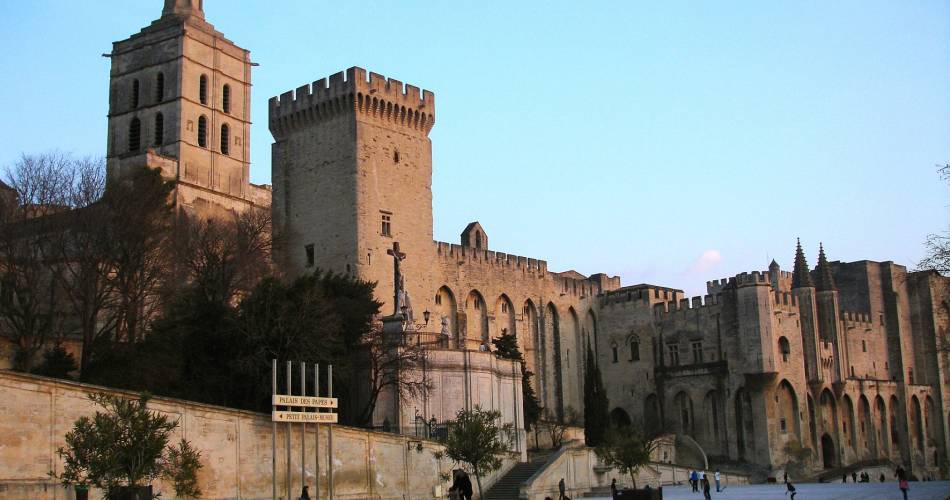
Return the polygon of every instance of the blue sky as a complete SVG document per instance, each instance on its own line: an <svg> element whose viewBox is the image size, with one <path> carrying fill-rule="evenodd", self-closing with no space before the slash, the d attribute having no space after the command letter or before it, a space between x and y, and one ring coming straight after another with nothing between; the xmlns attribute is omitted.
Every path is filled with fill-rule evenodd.
<svg viewBox="0 0 950 500"><path fill-rule="evenodd" d="M354 65L435 91L437 121L433 132L435 237L454 242L467 221L480 220L496 250L548 260L550 269L621 275L625 284L649 282L702 293L705 281L765 267L772 257L789 269L798 235L814 265L820 240L833 260L890 260L911 265L920 258L925 235L948 227L950 188L938 181L934 164L950 162L950 3L938 1L738 2L531 2L299 1L205 0L207 19L261 63L253 75L252 181L270 182L270 135L266 128L267 98ZM162 0L35 1L6 3L0 25L0 135L0 164L8 165L22 153L59 149L82 155L104 155L109 63L101 54L160 15Z"/></svg>

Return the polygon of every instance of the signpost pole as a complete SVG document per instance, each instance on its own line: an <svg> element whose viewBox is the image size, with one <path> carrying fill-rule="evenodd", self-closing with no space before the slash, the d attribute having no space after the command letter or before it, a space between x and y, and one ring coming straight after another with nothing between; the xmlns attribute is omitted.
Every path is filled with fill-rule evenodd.
<svg viewBox="0 0 950 500"><path fill-rule="evenodd" d="M286 432L286 456L287 460L286 469L287 491L287 500L292 499L292 480L291 453L292 455L291 445L292 423L287 421ZM288 396L293 394L292 387L292 361L286 361L287 378L287 385L286 386ZM291 407L287 407L289 411L293 411Z"/></svg>
<svg viewBox="0 0 950 500"><path fill-rule="evenodd" d="M301 436L301 477L302 489L306 484L306 476L305 472L306 458L306 428L307 430L306 422L304 422L301 427L302 431ZM300 362L301 391L301 395L307 397L306 374L306 362ZM301 410L306 411L306 407Z"/></svg>
<svg viewBox="0 0 950 500"><path fill-rule="evenodd" d="M329 424L328 427L328 496L330 500L333 500L334 496L333 465L333 424ZM332 364L328 366L328 396L332 398L333 396L333 368Z"/></svg>
<svg viewBox="0 0 950 500"><path fill-rule="evenodd" d="M276 447L276 439L277 423L272 419L272 490L272 500L277 500L277 480L276 476L277 470ZM277 360L272 358L272 397L277 394ZM276 409L272 402L272 412Z"/></svg>
<svg viewBox="0 0 950 500"><path fill-rule="evenodd" d="M314 490L315 496L315 500L320 500L320 489L319 485L320 473L320 453L319 448L320 424L316 423L315 444L315 486ZM320 367L319 363L314 365L315 391L315 395L320 398L320 378L319 373ZM322 409L318 408L316 411L321 414Z"/></svg>

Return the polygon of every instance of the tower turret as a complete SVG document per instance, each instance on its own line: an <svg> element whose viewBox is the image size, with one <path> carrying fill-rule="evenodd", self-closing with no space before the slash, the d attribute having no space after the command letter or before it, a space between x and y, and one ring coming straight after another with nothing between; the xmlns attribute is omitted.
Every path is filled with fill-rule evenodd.
<svg viewBox="0 0 950 500"><path fill-rule="evenodd" d="M794 264L792 289L799 305L801 335L804 354L806 375L809 381L817 381L823 378L820 370L818 342L819 332L817 320L817 308L814 285L813 285L805 256L799 238L796 243L795 260Z"/></svg>
<svg viewBox="0 0 950 500"><path fill-rule="evenodd" d="M839 382L847 377L849 362L839 318L839 294L832 275L830 266L828 262L822 245L820 244L818 263L815 269L817 306L819 332L819 336L823 341L832 343L835 354L834 362L835 382Z"/></svg>
<svg viewBox="0 0 950 500"><path fill-rule="evenodd" d="M185 17L189 17L193 16L204 19L203 6L203 0L165 0L162 15L163 18L170 16Z"/></svg>
<svg viewBox="0 0 950 500"><path fill-rule="evenodd" d="M820 247L817 267L815 271L816 275L817 283L816 287L818 291L826 291L837 290L837 288L829 265L821 243L820 242Z"/></svg>
<svg viewBox="0 0 950 500"><path fill-rule="evenodd" d="M806 260L800 243L800 239L797 239L796 250L793 273L793 288L813 287L813 285L809 271L808 265Z"/></svg>

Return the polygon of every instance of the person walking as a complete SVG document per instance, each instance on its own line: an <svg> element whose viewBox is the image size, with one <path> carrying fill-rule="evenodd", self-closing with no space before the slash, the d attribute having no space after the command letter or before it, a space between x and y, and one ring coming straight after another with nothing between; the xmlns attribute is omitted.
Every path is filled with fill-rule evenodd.
<svg viewBox="0 0 950 500"><path fill-rule="evenodd" d="M852 481L853 483L857 483L857 474L856 472L852 472L851 477L852 475Z"/></svg>
<svg viewBox="0 0 950 500"><path fill-rule="evenodd" d="M705 500L711 500L710 485L708 478L704 477L703 476L702 483L702 489L704 497Z"/></svg>
<svg viewBox="0 0 950 500"><path fill-rule="evenodd" d="M903 467L899 466L896 473L898 480L898 486L902 493L904 500L907 500L907 494L909 487L906 472Z"/></svg>
<svg viewBox="0 0 950 500"><path fill-rule="evenodd" d="M783 483L788 483L788 475L786 470L784 473L783 471Z"/></svg>
<svg viewBox="0 0 950 500"><path fill-rule="evenodd" d="M717 469L714 474L714 477L716 485L716 489L717 493L721 491L720 488L720 479L721 479L720 475L720 471ZM787 481L787 474L786 476L786 483Z"/></svg>
<svg viewBox="0 0 950 500"><path fill-rule="evenodd" d="M698 492L698 473L696 470L692 470L690 474L690 481L691 487L693 492Z"/></svg>
<svg viewBox="0 0 950 500"><path fill-rule="evenodd" d="M786 485L787 489L786 494L791 493L790 500L794 500L796 493L796 489L792 483L793 482L787 482Z"/></svg>
<svg viewBox="0 0 950 500"><path fill-rule="evenodd" d="M558 484L559 494L559 499L557 500L570 500L570 499L566 494L566 487L564 478L563 477L559 480Z"/></svg>
<svg viewBox="0 0 950 500"><path fill-rule="evenodd" d="M300 497L298 498L301 500L310 500L309 492L308 490L308 486L304 485L302 489L302 492Z"/></svg>
<svg viewBox="0 0 950 500"><path fill-rule="evenodd" d="M881 473L879 479L879 480L881 483L885 482L886 479L884 473Z"/></svg>
<svg viewBox="0 0 950 500"><path fill-rule="evenodd" d="M611 498L615 500L617 499L618 492L616 482L616 478L613 478L610 486L611 494Z"/></svg>

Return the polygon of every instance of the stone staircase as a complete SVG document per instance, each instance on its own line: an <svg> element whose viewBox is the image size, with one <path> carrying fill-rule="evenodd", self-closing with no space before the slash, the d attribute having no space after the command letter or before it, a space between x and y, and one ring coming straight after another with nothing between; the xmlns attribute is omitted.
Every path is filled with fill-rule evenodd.
<svg viewBox="0 0 950 500"><path fill-rule="evenodd" d="M494 484L485 494L485 500L518 500L521 484L530 478L533 474L544 466L548 457L546 455L535 458L531 461L524 463L519 463L512 468L509 472Z"/></svg>

